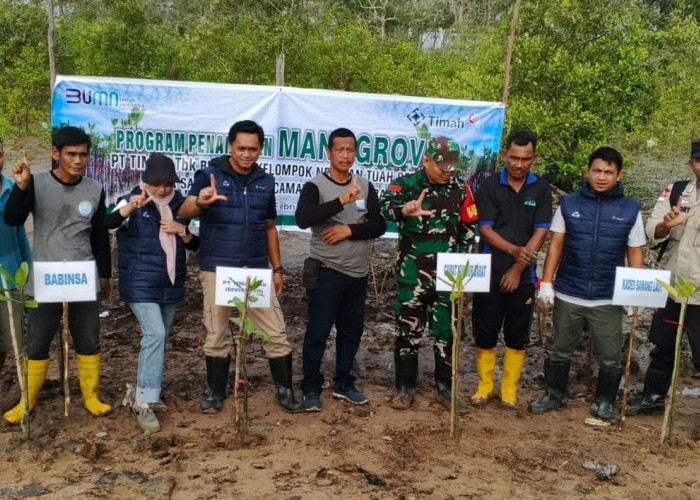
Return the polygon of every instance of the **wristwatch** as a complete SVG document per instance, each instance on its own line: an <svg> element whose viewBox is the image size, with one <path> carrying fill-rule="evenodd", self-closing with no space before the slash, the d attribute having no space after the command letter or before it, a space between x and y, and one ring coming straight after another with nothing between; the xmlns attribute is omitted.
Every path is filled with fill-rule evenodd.
<svg viewBox="0 0 700 500"><path fill-rule="evenodd" d="M273 267L272 269L273 273L277 273L282 274L283 272L283 267L279 266L280 267Z"/></svg>

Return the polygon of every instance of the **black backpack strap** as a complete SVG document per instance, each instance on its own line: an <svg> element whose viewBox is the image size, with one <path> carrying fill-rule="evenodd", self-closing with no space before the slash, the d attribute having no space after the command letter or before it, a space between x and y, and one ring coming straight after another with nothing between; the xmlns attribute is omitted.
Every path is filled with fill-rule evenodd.
<svg viewBox="0 0 700 500"><path fill-rule="evenodd" d="M680 197L687 185L691 181L687 180L681 180L673 183L669 199L670 204L671 208L677 205L678 201ZM659 263L667 247L670 238L668 238L662 242L659 247L659 251L656 260Z"/></svg>

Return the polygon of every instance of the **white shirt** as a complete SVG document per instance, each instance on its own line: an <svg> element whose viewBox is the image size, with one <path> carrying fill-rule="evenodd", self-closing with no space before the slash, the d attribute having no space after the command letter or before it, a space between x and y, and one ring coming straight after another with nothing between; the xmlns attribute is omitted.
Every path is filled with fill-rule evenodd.
<svg viewBox="0 0 700 500"><path fill-rule="evenodd" d="M646 243L646 238L641 212L638 214L633 227L628 236L627 247L643 247ZM594 300L589 300L571 296L555 291L555 297L570 303L587 307L594 307L612 304L612 299ZM550 229L553 232L563 234L566 232L564 219L561 211L561 207L558 207L552 221Z"/></svg>

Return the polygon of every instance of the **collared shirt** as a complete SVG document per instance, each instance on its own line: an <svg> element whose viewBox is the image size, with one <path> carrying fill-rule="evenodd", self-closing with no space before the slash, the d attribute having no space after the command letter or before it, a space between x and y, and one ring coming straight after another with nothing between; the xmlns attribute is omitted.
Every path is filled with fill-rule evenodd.
<svg viewBox="0 0 700 500"><path fill-rule="evenodd" d="M476 194L476 201L479 218L479 226L492 226L495 232L507 241L518 246L525 246L536 228L549 229L552 215L552 198L551 189L548 183L530 171L518 193L508 183L506 167L497 175L493 175L484 181ZM480 243L480 252L492 254L492 262L491 283L499 284L503 275L515 262L511 256L491 246L482 239ZM534 283L536 279L536 264L527 269L521 274L521 284Z"/></svg>
<svg viewBox="0 0 700 500"><path fill-rule="evenodd" d="M0 174L0 264L14 276L15 272L22 262L27 262L31 267L32 261L32 253L24 226L9 226L5 224L2 217L5 210L5 206L15 182ZM11 286L8 288L15 288Z"/></svg>

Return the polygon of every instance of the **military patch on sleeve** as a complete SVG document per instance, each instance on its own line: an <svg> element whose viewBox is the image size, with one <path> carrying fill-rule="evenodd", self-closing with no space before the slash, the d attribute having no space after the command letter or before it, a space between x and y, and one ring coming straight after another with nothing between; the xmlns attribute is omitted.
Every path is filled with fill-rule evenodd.
<svg viewBox="0 0 700 500"><path fill-rule="evenodd" d="M657 200L658 201L662 201L666 199L670 194L671 193L671 189L670 187L666 187L660 194Z"/></svg>
<svg viewBox="0 0 700 500"><path fill-rule="evenodd" d="M401 191L401 187L397 185L393 184L390 184L388 187L389 190L393 192L398 193Z"/></svg>

